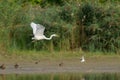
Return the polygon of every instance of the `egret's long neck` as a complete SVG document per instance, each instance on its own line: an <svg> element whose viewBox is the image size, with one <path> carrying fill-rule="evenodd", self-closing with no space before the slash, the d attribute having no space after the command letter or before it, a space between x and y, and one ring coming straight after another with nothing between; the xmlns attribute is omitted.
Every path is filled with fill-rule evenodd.
<svg viewBox="0 0 120 80"><path fill-rule="evenodd" d="M51 35L49 38L45 37L46 40L51 40L54 35Z"/></svg>

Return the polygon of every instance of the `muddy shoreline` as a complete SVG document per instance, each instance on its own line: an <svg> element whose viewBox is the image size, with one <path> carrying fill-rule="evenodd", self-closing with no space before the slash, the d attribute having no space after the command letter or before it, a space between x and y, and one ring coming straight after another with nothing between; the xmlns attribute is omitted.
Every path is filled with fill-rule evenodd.
<svg viewBox="0 0 120 80"><path fill-rule="evenodd" d="M103 58L99 57L90 57L92 58L87 58L86 61L87 62L81 63L79 58L70 59L58 60L38 60L34 61L22 62L17 62L18 66L19 64L18 68L14 68L16 67L14 65L16 64L15 60L14 62L4 62L5 66L5 69L0 69L0 74L25 74L40 73L55 73L70 72L88 73L105 73L103 72L112 73L120 73L120 58L118 57L101 57ZM1 62L0 60L0 64L4 64ZM63 63L62 64L62 65L59 64Z"/></svg>

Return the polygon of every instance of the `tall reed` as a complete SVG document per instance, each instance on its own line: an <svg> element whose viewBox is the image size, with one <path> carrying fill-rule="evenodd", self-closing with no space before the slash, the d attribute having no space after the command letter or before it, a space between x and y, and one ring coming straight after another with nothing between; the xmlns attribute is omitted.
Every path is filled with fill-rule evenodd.
<svg viewBox="0 0 120 80"><path fill-rule="evenodd" d="M119 29L120 29L120 16L119 3L114 6L115 4L109 3L105 3L104 7L102 7L103 3L99 2L95 2L93 5L90 1L85 1L77 3L67 3L61 6L56 6L56 5L45 8L42 8L37 5L34 5L29 3L23 6L22 4L13 2L5 1L2 0L0 4L0 32L1 39L0 40L0 47L6 51L11 49L30 50L34 50L41 51L39 50L52 51L64 51L83 49L81 50L93 51L114 52L118 52L120 48L120 42L119 37L120 33ZM32 43L32 39L30 38L34 35L32 35L32 30L30 26L31 21L41 24L46 27L44 35L45 34L48 38L51 34L55 33L59 35L59 38L54 38L50 41L43 40Z"/></svg>

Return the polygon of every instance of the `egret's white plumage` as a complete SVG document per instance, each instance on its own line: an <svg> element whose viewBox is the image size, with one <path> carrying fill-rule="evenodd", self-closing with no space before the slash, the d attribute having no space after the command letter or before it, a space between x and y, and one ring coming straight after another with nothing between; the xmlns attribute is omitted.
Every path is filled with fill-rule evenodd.
<svg viewBox="0 0 120 80"><path fill-rule="evenodd" d="M84 56L82 56L81 61L81 62L85 62L85 60Z"/></svg>
<svg viewBox="0 0 120 80"><path fill-rule="evenodd" d="M44 26L40 24L35 24L34 22L30 22L32 23L30 24L33 30L33 33L34 37L32 37L32 39L37 40L43 40L41 39L51 40L53 38L51 37L58 36L56 34L52 34L48 39L44 34L45 27Z"/></svg>

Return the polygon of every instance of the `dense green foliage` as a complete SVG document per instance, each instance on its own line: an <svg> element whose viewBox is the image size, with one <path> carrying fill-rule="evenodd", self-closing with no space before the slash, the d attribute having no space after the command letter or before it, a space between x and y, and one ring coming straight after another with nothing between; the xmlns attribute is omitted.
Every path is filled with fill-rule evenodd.
<svg viewBox="0 0 120 80"><path fill-rule="evenodd" d="M120 45L120 16L120 8L119 1L111 1L97 0L94 2L90 1L74 0L76 1L68 0L58 0L56 3L56 0L23 0L19 1L15 0L1 0L0 3L0 38L1 36L0 43L0 48L2 51L6 51L11 49L32 50L43 50L50 51L73 50L77 50L81 49L87 51L95 51L110 52L114 52L119 53ZM46 27L45 34L48 38L51 34L55 33L59 35L59 38L54 38L50 41L43 40L36 42L33 43L31 39L32 35L32 30L30 26L31 21L42 24Z"/></svg>
<svg viewBox="0 0 120 80"><path fill-rule="evenodd" d="M4 80L109 80L107 79L112 80L119 80L120 76L120 74L118 73L89 73L85 74L77 73L55 73L47 74L43 73L45 74L1 74L0 79L2 80L6 79Z"/></svg>

